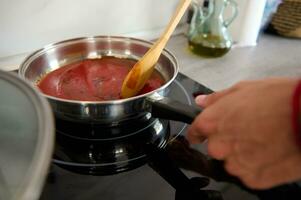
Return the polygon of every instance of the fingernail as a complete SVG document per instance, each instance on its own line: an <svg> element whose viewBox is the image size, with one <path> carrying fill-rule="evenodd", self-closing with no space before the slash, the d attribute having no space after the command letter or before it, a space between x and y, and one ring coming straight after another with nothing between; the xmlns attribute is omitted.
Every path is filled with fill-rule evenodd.
<svg viewBox="0 0 301 200"><path fill-rule="evenodd" d="M196 97L195 100L195 101L197 105L201 105L201 106L205 104L205 102L207 95L200 95Z"/></svg>

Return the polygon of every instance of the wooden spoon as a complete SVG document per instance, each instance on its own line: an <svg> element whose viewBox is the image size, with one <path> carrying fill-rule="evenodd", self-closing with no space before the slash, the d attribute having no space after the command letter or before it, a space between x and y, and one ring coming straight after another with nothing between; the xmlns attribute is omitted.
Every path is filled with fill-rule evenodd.
<svg viewBox="0 0 301 200"><path fill-rule="evenodd" d="M121 98L128 98L136 95L144 86L146 82L150 77L159 58L166 44L181 18L190 4L192 0L181 0L177 8L175 13L172 18L163 34L161 36L139 61L135 64L124 80L121 91Z"/></svg>

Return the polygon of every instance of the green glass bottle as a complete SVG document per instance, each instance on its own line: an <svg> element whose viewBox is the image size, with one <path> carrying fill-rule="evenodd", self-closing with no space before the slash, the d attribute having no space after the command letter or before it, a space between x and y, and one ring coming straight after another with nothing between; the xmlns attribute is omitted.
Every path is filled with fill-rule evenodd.
<svg viewBox="0 0 301 200"><path fill-rule="evenodd" d="M189 48L194 54L205 57L219 57L224 55L231 49L232 45L232 40L229 33L227 29L228 27L233 21L237 15L237 5L234 1L230 0L205 0L201 6L198 1L194 1L192 5L193 9L193 14L190 25L188 35L188 40ZM224 20L223 15L225 9L228 5L232 7L232 16L230 19Z"/></svg>

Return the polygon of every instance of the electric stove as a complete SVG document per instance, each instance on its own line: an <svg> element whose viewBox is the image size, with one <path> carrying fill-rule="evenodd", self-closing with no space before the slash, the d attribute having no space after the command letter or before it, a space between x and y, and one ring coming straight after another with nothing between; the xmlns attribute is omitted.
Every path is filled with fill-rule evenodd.
<svg viewBox="0 0 301 200"><path fill-rule="evenodd" d="M158 199L162 200L181 199L242 199L246 200L261 199L301 199L301 190L298 184L294 183L263 191L255 191L247 188L237 179L227 174L222 167L223 163L210 158L206 153L206 144L191 146L185 138L188 125L184 123L153 118L150 113L132 122L111 128L93 124L87 125L56 120L56 144L52 163L49 172L40 200L97 200L101 199L118 200L148 200ZM173 99L193 106L195 94L207 94L213 92L208 88L202 85L180 73L168 90L168 96Z"/></svg>

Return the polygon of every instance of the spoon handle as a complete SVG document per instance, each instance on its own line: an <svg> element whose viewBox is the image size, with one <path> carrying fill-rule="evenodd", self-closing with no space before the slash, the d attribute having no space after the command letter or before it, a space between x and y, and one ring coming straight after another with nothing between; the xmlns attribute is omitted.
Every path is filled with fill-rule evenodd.
<svg viewBox="0 0 301 200"><path fill-rule="evenodd" d="M159 39L156 43L158 43L162 49L160 50L162 51L166 44L173 32L179 22L184 14L189 5L190 5L191 1L192 0L181 0L177 7L177 8L175 12L165 30ZM156 46L155 44L154 46Z"/></svg>
<svg viewBox="0 0 301 200"><path fill-rule="evenodd" d="M164 31L157 41L154 44L143 57L143 61L147 56L152 57L149 59L153 61L150 61L148 60L149 63L154 62L153 64L155 64L159 58L170 37L174 31L177 25L181 19L191 2L191 0L181 0L177 7L175 12L172 17ZM145 65L147 66L152 69L153 65Z"/></svg>
<svg viewBox="0 0 301 200"><path fill-rule="evenodd" d="M159 58L167 42L180 20L183 15L190 4L192 0L180 0L175 13L172 17L167 27L161 36L157 41L146 53L133 67L126 77L122 85L121 94L122 98L126 98L134 96L142 89L146 82L150 77Z"/></svg>

